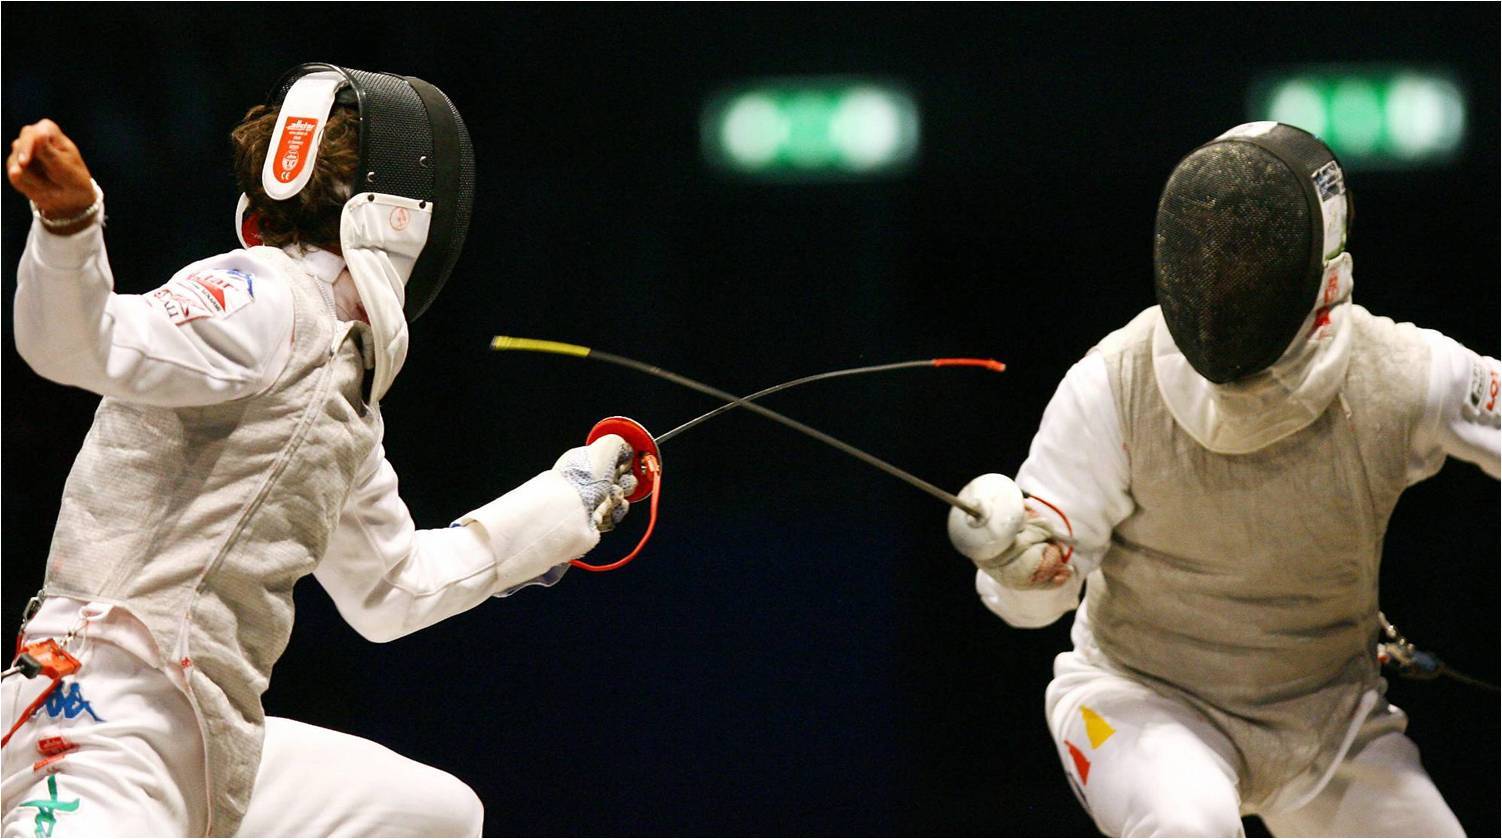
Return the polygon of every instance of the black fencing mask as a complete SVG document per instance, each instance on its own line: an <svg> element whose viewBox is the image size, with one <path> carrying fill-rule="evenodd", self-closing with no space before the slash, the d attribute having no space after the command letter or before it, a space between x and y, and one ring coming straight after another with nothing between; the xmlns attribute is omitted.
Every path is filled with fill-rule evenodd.
<svg viewBox="0 0 1502 839"><path fill-rule="evenodd" d="M1195 149L1175 167L1160 198L1155 231L1155 288L1163 317L1177 347L1201 377L1218 384L1250 376L1271 366L1292 343L1303 321L1315 305L1325 263L1343 252L1350 209L1340 166L1329 149L1311 134L1283 123L1261 122L1242 125Z"/></svg>

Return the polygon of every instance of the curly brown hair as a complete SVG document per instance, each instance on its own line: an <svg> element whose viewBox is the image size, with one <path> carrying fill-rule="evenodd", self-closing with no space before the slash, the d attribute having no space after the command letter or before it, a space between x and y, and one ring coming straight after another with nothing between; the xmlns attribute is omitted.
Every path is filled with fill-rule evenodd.
<svg viewBox="0 0 1502 839"><path fill-rule="evenodd" d="M356 109L346 105L336 106L326 124L312 175L306 186L294 197L281 201L269 199L262 186L261 175L279 111L276 106L256 105L230 133L233 148L235 177L242 192L248 197L251 210L258 214L258 226L264 245L279 247L295 244L339 252L341 210L350 195L359 162L359 119Z"/></svg>

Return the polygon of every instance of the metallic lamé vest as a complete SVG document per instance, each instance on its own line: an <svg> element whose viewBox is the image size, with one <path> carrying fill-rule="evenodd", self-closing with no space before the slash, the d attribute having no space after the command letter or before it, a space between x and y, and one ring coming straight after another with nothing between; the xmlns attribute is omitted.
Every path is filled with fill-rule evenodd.
<svg viewBox="0 0 1502 839"><path fill-rule="evenodd" d="M1410 446L1425 404L1429 353L1417 330L1352 306L1353 356L1340 395L1312 425L1255 453L1219 455L1202 447L1176 424L1157 388L1150 346L1158 309L1150 309L1100 344L1123 427L1135 511L1117 526L1098 572L1089 577L1087 611L1093 638L1113 665L1198 709L1226 733L1239 752L1242 802L1253 809L1293 782L1319 779L1339 752L1365 692L1385 690L1376 659L1379 566L1385 529L1406 480Z"/></svg>
<svg viewBox="0 0 1502 839"><path fill-rule="evenodd" d="M66 484L47 567L45 593L121 604L146 625L164 659L182 667L205 741L211 835L232 835L241 820L254 785L263 737L262 693L292 631L294 583L313 570L324 551L359 467L380 440L382 420L363 398L365 325L337 321L330 286L277 249L258 247L256 255L280 267L294 298L293 348L286 368L267 392L220 404L189 408L157 408L104 398Z"/></svg>

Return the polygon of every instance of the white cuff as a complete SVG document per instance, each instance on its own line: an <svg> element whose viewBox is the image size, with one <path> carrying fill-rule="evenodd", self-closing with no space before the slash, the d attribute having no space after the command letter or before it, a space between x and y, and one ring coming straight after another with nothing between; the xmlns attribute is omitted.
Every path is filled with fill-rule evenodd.
<svg viewBox="0 0 1502 839"><path fill-rule="evenodd" d="M101 252L104 246L102 225L96 222L90 224L82 230L66 236L51 232L34 218L29 239L34 257L39 264L50 269L67 271L80 269Z"/></svg>
<svg viewBox="0 0 1502 839"><path fill-rule="evenodd" d="M459 518L456 523L478 526L496 561L496 594L534 579L556 566L585 554L598 543L600 535L591 524L576 490L557 472L550 470L542 473L503 496Z"/></svg>

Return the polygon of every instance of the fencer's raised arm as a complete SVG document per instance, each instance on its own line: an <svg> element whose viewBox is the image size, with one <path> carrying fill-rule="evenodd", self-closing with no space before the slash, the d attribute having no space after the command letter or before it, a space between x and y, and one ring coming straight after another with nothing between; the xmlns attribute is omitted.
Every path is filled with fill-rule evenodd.
<svg viewBox="0 0 1502 839"><path fill-rule="evenodd" d="M618 437L608 434L587 447L571 450L551 469L459 519L450 528L418 530L399 495L397 475L379 445L364 465L315 574L347 622L367 639L384 643L470 609L493 596L506 596L530 584L551 585L563 576L568 560L581 556L598 544L600 531L610 529L628 510L624 498L634 487L634 478L628 472L632 450Z"/></svg>
<svg viewBox="0 0 1502 839"><path fill-rule="evenodd" d="M1048 625L1077 606L1083 578L1098 566L1108 546L1113 528L1131 513L1135 505L1129 491L1127 454L1123 446L1120 422L1102 357L1093 352L1071 367L1045 410L1040 427L1015 481L1022 490L1054 504L1067 515L1074 534L1073 573L1061 586L1022 589L1005 583L1003 575L977 570L976 589L986 606L1012 626L1026 629ZM1067 528L1047 506L1029 501L1029 508L1060 533Z"/></svg>
<svg viewBox="0 0 1502 839"><path fill-rule="evenodd" d="M37 373L51 380L139 404L176 408L214 404L259 393L273 383L290 358L293 309L291 294L273 268L263 264L249 251L236 251L193 263L177 272L166 284L146 295L116 294L101 227L96 224L68 237L52 233L35 219L20 262L14 312L14 332L18 352Z"/></svg>
<svg viewBox="0 0 1502 839"><path fill-rule="evenodd" d="M287 291L265 284L253 289L251 277L258 267L232 255L191 265L151 295L117 295L103 241L104 193L92 179L76 145L50 120L43 119L20 130L7 159L7 176L13 186L31 200L34 220L19 266L14 325L18 352L38 373L53 380L134 402L172 407L209 404L258 392L276 377L290 352L291 304Z"/></svg>
<svg viewBox="0 0 1502 839"><path fill-rule="evenodd" d="M1475 464L1495 479L1502 475L1502 364L1497 359L1480 355L1436 331L1423 329L1421 333L1430 350L1430 371L1424 422L1415 436L1409 471L1410 484L1426 478L1438 470L1447 455Z"/></svg>

